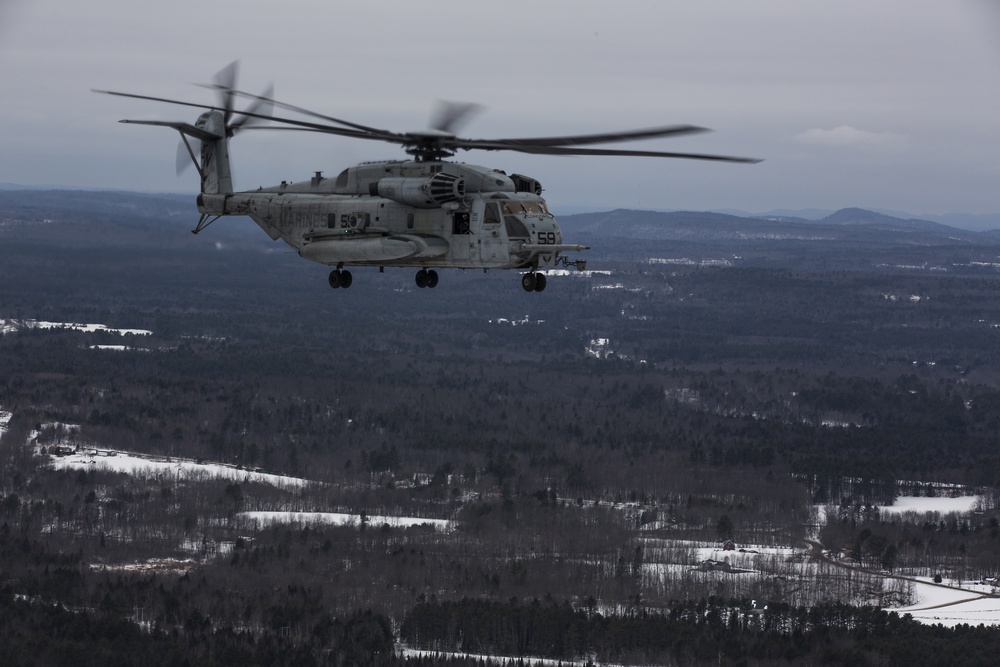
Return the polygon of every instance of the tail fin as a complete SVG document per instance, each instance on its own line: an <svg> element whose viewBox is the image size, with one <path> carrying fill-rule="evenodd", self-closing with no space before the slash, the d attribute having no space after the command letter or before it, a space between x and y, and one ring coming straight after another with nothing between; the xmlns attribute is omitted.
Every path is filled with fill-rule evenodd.
<svg viewBox="0 0 1000 667"><path fill-rule="evenodd" d="M233 184L228 149L228 138L223 113L219 111L209 111L201 115L194 126L210 136L201 138L201 158L199 168L201 179L201 192L208 194L221 194L233 192Z"/></svg>
<svg viewBox="0 0 1000 667"><path fill-rule="evenodd" d="M181 134L181 146L179 150L179 157L183 157L185 151L198 170L201 178L201 193L220 194L233 192L232 178L228 150L228 138L229 130L226 126L224 113L216 110L206 112L200 116L194 125L183 122L164 121L122 120L123 123L171 127ZM196 157L188 137L200 140L200 160ZM180 173L185 165L184 161L178 160L178 172Z"/></svg>

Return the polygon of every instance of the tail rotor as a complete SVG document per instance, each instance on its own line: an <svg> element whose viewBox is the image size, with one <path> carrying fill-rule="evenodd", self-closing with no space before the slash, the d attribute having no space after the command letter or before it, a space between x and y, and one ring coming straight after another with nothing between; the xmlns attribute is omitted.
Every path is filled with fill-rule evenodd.
<svg viewBox="0 0 1000 667"><path fill-rule="evenodd" d="M234 112L236 97L241 94L237 88L239 61L234 61L214 75L212 84L196 84L216 91L218 96L218 107L212 108L217 111L222 111L225 138L231 138L244 127L262 126L268 124L273 113L273 85L269 84L262 95L253 96L250 105L242 112ZM194 146L188 139L185 132L181 130L181 137L176 153L176 174L181 175L193 164L201 171L205 164L204 157L199 164L198 156L203 154L203 138L195 138ZM206 174L201 173L203 181ZM233 120L234 113L239 115Z"/></svg>

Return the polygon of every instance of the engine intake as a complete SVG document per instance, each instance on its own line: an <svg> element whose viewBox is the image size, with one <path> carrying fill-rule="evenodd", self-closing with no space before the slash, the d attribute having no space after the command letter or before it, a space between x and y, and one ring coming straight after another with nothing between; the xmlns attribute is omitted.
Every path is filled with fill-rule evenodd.
<svg viewBox="0 0 1000 667"><path fill-rule="evenodd" d="M458 201L465 197L465 184L463 178L452 174L440 172L428 178L414 177L381 179L370 187L370 194L387 198L406 205L422 208L436 208L446 203Z"/></svg>
<svg viewBox="0 0 1000 667"><path fill-rule="evenodd" d="M515 186L515 190L518 192L526 192L541 196L543 189L541 184L537 179L514 173L510 177Z"/></svg>

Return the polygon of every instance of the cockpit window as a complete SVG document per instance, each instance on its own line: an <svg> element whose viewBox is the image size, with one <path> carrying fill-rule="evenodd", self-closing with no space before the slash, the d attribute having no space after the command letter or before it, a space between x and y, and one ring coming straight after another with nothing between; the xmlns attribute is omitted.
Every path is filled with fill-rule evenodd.
<svg viewBox="0 0 1000 667"><path fill-rule="evenodd" d="M487 203L485 207L484 218L483 222L488 225L495 224L499 224L501 220L497 206L495 203Z"/></svg>
<svg viewBox="0 0 1000 667"><path fill-rule="evenodd" d="M543 214L550 214L543 200L507 200L502 203L503 210L505 215Z"/></svg>
<svg viewBox="0 0 1000 667"><path fill-rule="evenodd" d="M530 213L550 214L549 209L548 211L545 201L540 199L538 200L524 202L528 206Z"/></svg>

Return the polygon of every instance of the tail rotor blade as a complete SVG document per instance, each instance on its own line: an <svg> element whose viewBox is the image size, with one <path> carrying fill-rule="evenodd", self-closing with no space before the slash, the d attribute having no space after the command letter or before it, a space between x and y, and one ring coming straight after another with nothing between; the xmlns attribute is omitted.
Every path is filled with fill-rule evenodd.
<svg viewBox="0 0 1000 667"><path fill-rule="evenodd" d="M233 132L237 131L244 127L249 127L260 126L268 124L273 113L274 105L273 95L274 93L273 84L268 86L262 95L254 97L250 105L241 113L241 117L234 121L230 126Z"/></svg>
<svg viewBox="0 0 1000 667"><path fill-rule="evenodd" d="M220 105L224 109L226 125L228 125L233 111L236 83L238 75L239 63L238 60L231 63L217 73L213 78L213 86L220 94Z"/></svg>
<svg viewBox="0 0 1000 667"><path fill-rule="evenodd" d="M189 151L189 145L182 136L178 144L176 154L176 172L179 177L193 165L193 161L197 156L200 151L201 143L199 140L194 140L193 146L192 144Z"/></svg>

